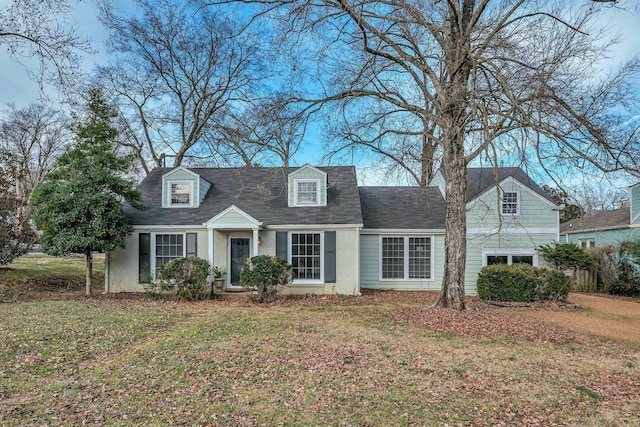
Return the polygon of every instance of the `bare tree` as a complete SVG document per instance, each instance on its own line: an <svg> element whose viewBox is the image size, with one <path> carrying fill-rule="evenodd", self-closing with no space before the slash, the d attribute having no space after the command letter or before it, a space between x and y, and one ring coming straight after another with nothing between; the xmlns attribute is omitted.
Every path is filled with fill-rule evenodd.
<svg viewBox="0 0 640 427"><path fill-rule="evenodd" d="M68 118L61 113L39 104L32 105L19 109L12 105L0 122L0 150L7 162L7 170L18 206L18 217L27 222L31 216L31 210L29 202L36 186L43 181L47 173L51 171L55 160L71 140L72 136L68 124Z"/></svg>
<svg viewBox="0 0 640 427"><path fill-rule="evenodd" d="M261 65L257 56L261 44L256 32L240 25L228 15L224 15L214 8L199 9L186 4L168 0L154 1L140 0L141 17L134 17L107 10L103 20L111 32L110 44L117 59L112 66L100 70L100 81L115 95L122 122L120 126L124 144L136 155L146 173L154 166L161 166L165 158L172 158L174 166L181 165L186 158L196 162L210 160L217 153L200 151L196 146L204 140L221 141L215 134L229 111L245 107L254 86L259 82Z"/></svg>
<svg viewBox="0 0 640 427"><path fill-rule="evenodd" d="M464 282L466 255L466 165L482 154L490 157L495 165L502 156L522 155L535 157L543 165L552 152L556 159L581 159L603 171L638 170L638 141L634 130L623 126L638 102L628 80L638 72L638 61L632 61L613 75L599 78L595 66L609 46L594 21L604 7L587 1L579 3L548 0L461 0L410 2L395 0L355 0L277 1L288 12L289 33L303 39L304 34L324 35L323 55L327 56L327 47L358 46L368 62L376 64L376 80L371 80L366 72L356 74L356 78L327 90L328 85L322 86L324 94L301 99L312 105L340 101L350 97L374 97L394 105L403 100L398 107L422 116L442 151L442 164L446 178L446 214L445 267L439 306L464 309ZM378 81L389 81L382 73L393 72L407 86L401 96L389 96L386 88L375 87Z"/></svg>
<svg viewBox="0 0 640 427"><path fill-rule="evenodd" d="M36 81L42 89L45 82L53 83L58 87L63 89L70 88L78 75L79 59L79 52L89 52L89 44L78 35L74 28L69 28L70 14L68 0L12 0L5 6L0 6L0 46L4 46L15 60L21 63L34 57L40 65L34 70L30 64L25 63L25 68L30 76Z"/></svg>

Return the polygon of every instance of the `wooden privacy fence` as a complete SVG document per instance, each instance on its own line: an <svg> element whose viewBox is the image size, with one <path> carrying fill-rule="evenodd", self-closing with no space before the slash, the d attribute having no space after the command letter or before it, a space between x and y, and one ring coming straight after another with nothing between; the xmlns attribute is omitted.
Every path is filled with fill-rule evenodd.
<svg viewBox="0 0 640 427"><path fill-rule="evenodd" d="M576 278L572 291L577 292L591 293L595 293L597 289L597 271L594 267L593 271L583 270L576 270ZM569 272L569 276L572 277L573 276L573 272Z"/></svg>

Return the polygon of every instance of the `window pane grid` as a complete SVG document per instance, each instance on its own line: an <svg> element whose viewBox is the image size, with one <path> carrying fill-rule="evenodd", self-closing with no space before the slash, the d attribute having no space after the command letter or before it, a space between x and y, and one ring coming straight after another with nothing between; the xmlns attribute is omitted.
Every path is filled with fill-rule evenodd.
<svg viewBox="0 0 640 427"><path fill-rule="evenodd" d="M294 279L311 280L321 280L321 252L320 233L292 233L291 238L291 260L293 276Z"/></svg>
<svg viewBox="0 0 640 427"><path fill-rule="evenodd" d="M317 203L317 182L298 182L297 184L298 194L298 203L305 204L313 204Z"/></svg>
<svg viewBox="0 0 640 427"><path fill-rule="evenodd" d="M430 238L424 237L419 238L409 238L409 279L419 279L430 278L431 274L430 268L431 266L430 257L431 251Z"/></svg>
<svg viewBox="0 0 640 427"><path fill-rule="evenodd" d="M518 192L504 192L502 199L502 214L518 214Z"/></svg>
<svg viewBox="0 0 640 427"><path fill-rule="evenodd" d="M400 237L386 237L382 239L382 277L386 279L393 278L404 278L404 238Z"/></svg>
<svg viewBox="0 0 640 427"><path fill-rule="evenodd" d="M431 279L431 237L383 237L382 240L381 274L383 279Z"/></svg>
<svg viewBox="0 0 640 427"><path fill-rule="evenodd" d="M179 234L158 234L156 237L156 273L160 269L162 265L169 262L173 259L178 258L183 256L183 235Z"/></svg>
<svg viewBox="0 0 640 427"><path fill-rule="evenodd" d="M171 205L190 205L191 191L191 183L171 183Z"/></svg>

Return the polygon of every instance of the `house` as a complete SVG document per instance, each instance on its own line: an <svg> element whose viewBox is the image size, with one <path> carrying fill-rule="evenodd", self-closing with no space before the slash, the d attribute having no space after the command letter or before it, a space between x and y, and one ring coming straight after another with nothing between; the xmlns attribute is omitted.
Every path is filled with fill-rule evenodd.
<svg viewBox="0 0 640 427"><path fill-rule="evenodd" d="M197 256L227 270L225 291L240 290L239 275L246 258L260 254L277 255L293 265L294 283L284 292L358 295L361 288L411 290L440 290L444 267L445 211L445 176L440 170L429 187L358 187L354 167L315 167L306 165L299 168L155 168L139 186L147 211L125 208L135 229L125 248L107 254L105 292L140 291L163 263L180 256ZM481 169L470 168L467 194L468 242L465 285L467 294L476 294L476 277L482 266L500 262L509 263L524 262L539 266L537 247L558 240L559 207L519 168Z"/></svg>
<svg viewBox="0 0 640 427"><path fill-rule="evenodd" d="M237 168L223 169L201 168L155 168L138 187L148 209L143 212L127 207L126 212L135 228L124 249L109 253L106 258L106 292L140 291L162 264L180 256L195 256L207 259L212 266L221 266L227 270L225 290L241 290L239 282L240 271L247 258L261 254L278 255L293 265L293 286L285 291L297 293L337 293L354 295L359 293L359 271L358 266L359 232L363 225L355 171L355 167L329 167L317 168L307 165L300 168Z"/></svg>
<svg viewBox="0 0 640 427"><path fill-rule="evenodd" d="M624 241L636 240L640 238L640 183L629 187L630 197L630 206L612 210L601 211L565 222L560 225L561 242L574 243L584 248L589 248L604 245L611 245L616 246Z"/></svg>

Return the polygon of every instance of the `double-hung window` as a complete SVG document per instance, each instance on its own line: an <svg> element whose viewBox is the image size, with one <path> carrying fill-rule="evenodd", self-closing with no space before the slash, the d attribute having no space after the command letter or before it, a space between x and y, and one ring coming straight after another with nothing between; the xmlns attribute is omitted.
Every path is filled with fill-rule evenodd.
<svg viewBox="0 0 640 427"><path fill-rule="evenodd" d="M316 232L314 233L290 233L290 247L291 251L290 260L292 267L293 281L318 281L322 280L322 260L321 256L322 252L321 233Z"/></svg>
<svg viewBox="0 0 640 427"><path fill-rule="evenodd" d="M319 205L319 197L318 193L319 181L314 179L306 179L304 180L296 180L296 205L303 206L310 205L308 206Z"/></svg>
<svg viewBox="0 0 640 427"><path fill-rule="evenodd" d="M155 234L155 261L156 273L163 264L167 263L176 258L183 257L185 256L184 247L184 234Z"/></svg>
<svg viewBox="0 0 640 427"><path fill-rule="evenodd" d="M170 182L170 195L169 206L192 206L192 188L193 182Z"/></svg>
<svg viewBox="0 0 640 427"><path fill-rule="evenodd" d="M519 215L519 192L503 192L501 204L502 208L501 210L503 215Z"/></svg>
<svg viewBox="0 0 640 427"><path fill-rule="evenodd" d="M397 279L401 280L418 279L432 279L432 237L393 236L381 238L381 279Z"/></svg>

